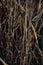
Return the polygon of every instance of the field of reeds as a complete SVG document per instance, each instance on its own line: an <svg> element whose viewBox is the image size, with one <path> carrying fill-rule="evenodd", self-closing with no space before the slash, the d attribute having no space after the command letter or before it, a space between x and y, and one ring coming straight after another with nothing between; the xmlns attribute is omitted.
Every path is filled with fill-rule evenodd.
<svg viewBox="0 0 43 65"><path fill-rule="evenodd" d="M43 0L0 0L0 65L43 65Z"/></svg>

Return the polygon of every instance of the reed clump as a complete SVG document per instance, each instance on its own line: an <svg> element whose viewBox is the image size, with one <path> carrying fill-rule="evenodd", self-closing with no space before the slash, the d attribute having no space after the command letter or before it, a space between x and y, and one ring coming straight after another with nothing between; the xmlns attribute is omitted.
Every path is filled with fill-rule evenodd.
<svg viewBox="0 0 43 65"><path fill-rule="evenodd" d="M3 65L1 64L6 65L43 65L43 1L41 0L0 0L0 65Z"/></svg>

